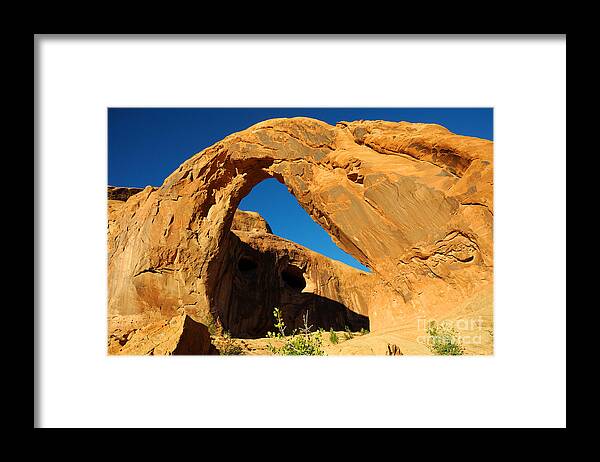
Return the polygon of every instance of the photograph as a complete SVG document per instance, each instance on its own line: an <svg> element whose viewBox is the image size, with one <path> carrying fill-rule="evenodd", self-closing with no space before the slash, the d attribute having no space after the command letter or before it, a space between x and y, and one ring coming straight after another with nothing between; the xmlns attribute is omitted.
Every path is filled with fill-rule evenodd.
<svg viewBox="0 0 600 462"><path fill-rule="evenodd" d="M349 34L34 34L34 429L349 429L566 428L566 69L566 34Z"/></svg>
<svg viewBox="0 0 600 462"><path fill-rule="evenodd" d="M108 108L108 355L493 355L493 108Z"/></svg>

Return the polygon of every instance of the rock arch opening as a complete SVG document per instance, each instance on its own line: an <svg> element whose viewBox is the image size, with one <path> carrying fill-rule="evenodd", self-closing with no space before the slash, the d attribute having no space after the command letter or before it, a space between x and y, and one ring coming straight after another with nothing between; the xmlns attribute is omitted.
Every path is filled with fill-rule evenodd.
<svg viewBox="0 0 600 462"><path fill-rule="evenodd" d="M252 189L240 202L238 210L257 212L266 222L266 226L274 229L273 233L317 252L325 256L341 262L366 272L372 272L369 268L339 247L332 239L328 232L305 211L291 192L287 188L282 177L274 176L258 182ZM249 223L236 224L248 227ZM258 225L257 221L254 225Z"/></svg>
<svg viewBox="0 0 600 462"><path fill-rule="evenodd" d="M303 326L304 316L308 312L309 323L315 329L353 330L369 329L369 320L366 312L361 313L355 302L357 297L349 297L343 280L349 275L366 274L365 272L303 246L298 243L275 234L270 223L257 211L241 209L244 205L248 208L256 208L270 217L276 216L276 227L280 228L280 221L300 236L316 228L331 241L329 236L300 206L293 195L285 189L282 178L275 175L271 178L257 184L266 183L268 187L253 195L249 190L234 213L219 269L213 305L216 309L213 313L225 330L235 337L244 338L264 337L268 331L274 330L273 309L278 307L290 331ZM297 223L298 214L304 222ZM324 240L321 234L315 242ZM254 207L260 201L264 206Z"/></svg>

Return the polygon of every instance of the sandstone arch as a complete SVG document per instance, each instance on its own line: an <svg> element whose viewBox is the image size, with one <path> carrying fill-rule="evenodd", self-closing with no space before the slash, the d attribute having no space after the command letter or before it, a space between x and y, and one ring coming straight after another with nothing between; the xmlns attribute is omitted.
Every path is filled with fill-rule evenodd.
<svg viewBox="0 0 600 462"><path fill-rule="evenodd" d="M351 311L370 318L372 330L383 330L400 324L412 316L446 313L482 291L491 291L493 260L492 232L493 216L492 141L456 135L439 125L368 121L342 122L334 126L310 118L271 119L231 135L187 160L157 188L148 187L132 196L109 217L109 315L125 315L139 318L168 317L182 310L201 322L217 315L227 317L232 275L241 244L230 228L239 202L259 182L272 176L285 184L305 210L324 228L341 248L372 270L372 275L323 261L338 280L351 281L345 302Z"/></svg>

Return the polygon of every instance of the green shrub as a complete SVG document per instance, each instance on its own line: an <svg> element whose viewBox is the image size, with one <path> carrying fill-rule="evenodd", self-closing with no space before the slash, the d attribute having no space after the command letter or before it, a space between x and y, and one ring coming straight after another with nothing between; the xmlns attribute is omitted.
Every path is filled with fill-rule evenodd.
<svg viewBox="0 0 600 462"><path fill-rule="evenodd" d="M464 349L458 336L456 329L444 324L439 324L432 320L428 325L427 332L430 337L428 343L429 349L436 354L441 355L464 355Z"/></svg>
<svg viewBox="0 0 600 462"><path fill-rule="evenodd" d="M235 340L233 339L228 331L224 331L223 334L223 339L219 348L220 355L241 355L243 350L241 346L237 344Z"/></svg>
<svg viewBox="0 0 600 462"><path fill-rule="evenodd" d="M359 335L365 335L369 333L371 331L367 330L369 329L361 328L359 333L361 334Z"/></svg>
<svg viewBox="0 0 600 462"><path fill-rule="evenodd" d="M268 348L273 354L280 355L325 355L324 351L321 349L322 343L322 334L320 331L313 333L309 332L312 326L308 326L308 310L304 318L304 327L299 330L294 330L290 336L285 336L285 331L286 327L282 318L280 308L275 308L273 314L275 318L275 322L274 326L278 332L268 332L268 338L276 339L283 342L283 346L277 347L269 343Z"/></svg>
<svg viewBox="0 0 600 462"><path fill-rule="evenodd" d="M213 336L217 335L216 326L215 322L212 319L208 321L207 326L208 330L210 335Z"/></svg>
<svg viewBox="0 0 600 462"><path fill-rule="evenodd" d="M213 336L218 336L222 334L223 330L223 328L220 321L218 317L216 319L211 316L213 315L208 315L205 322L204 323L207 327L210 335Z"/></svg>
<svg viewBox="0 0 600 462"><path fill-rule="evenodd" d="M345 339L348 340L352 339L354 335L353 334L348 326L345 326L345 330L344 335Z"/></svg>
<svg viewBox="0 0 600 462"><path fill-rule="evenodd" d="M336 332L331 327L329 334L329 338L331 343L334 344L338 344L339 340Z"/></svg>

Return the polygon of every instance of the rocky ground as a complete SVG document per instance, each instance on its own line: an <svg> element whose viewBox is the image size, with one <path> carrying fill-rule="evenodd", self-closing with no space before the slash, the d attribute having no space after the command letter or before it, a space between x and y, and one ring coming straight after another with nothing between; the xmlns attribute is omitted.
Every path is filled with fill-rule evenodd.
<svg viewBox="0 0 600 462"><path fill-rule="evenodd" d="M271 355L273 354L269 347L271 345L277 348L281 347L284 342L283 340L269 338L247 339L239 339L214 335L216 336L211 336L212 342L218 349L220 355ZM345 354L338 352L339 347L345 342L367 335L362 332L349 333L345 331L333 331L337 337L337 344L332 343L330 332L324 331L321 336L322 342L322 348L326 355Z"/></svg>

